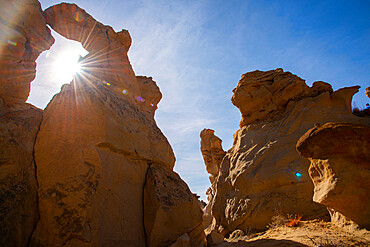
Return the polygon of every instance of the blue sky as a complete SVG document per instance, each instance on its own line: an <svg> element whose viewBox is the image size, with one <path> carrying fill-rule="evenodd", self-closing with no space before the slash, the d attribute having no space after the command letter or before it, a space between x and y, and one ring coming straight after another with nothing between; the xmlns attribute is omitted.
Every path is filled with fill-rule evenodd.
<svg viewBox="0 0 370 247"><path fill-rule="evenodd" d="M171 143L177 159L175 169L189 185L192 191L205 198L204 192L210 184L201 155L199 133L204 128L212 128L223 141L225 151L232 146L233 135L238 128L240 117L238 109L231 104L232 89L235 88L242 74L256 69L263 70L282 68L303 78L310 87L314 81L322 80L330 83L335 90L347 86L360 85L361 89L354 98L356 105L363 108L369 100L363 92L370 84L369 77L370 73L370 1L290 1L286 0L276 1L236 1L200 0L196 1L140 0L115 1L75 0L74 2L103 24L112 26L116 31L128 29L134 41L128 54L136 75L152 76L161 89L163 97L156 114L156 122ZM29 101L39 107L44 108L53 95L60 90L60 86L68 81L60 82L54 75L50 67L54 58L66 49L76 49L80 46L77 42L67 41L53 32L56 42L49 52L45 52L38 58L37 77L33 83ZM56 1L40 0L43 9L60 2Z"/></svg>

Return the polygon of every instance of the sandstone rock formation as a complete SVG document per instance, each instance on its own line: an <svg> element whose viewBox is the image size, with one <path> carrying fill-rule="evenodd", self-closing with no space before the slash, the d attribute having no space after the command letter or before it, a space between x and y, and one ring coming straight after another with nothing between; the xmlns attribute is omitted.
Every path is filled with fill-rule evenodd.
<svg viewBox="0 0 370 247"><path fill-rule="evenodd" d="M132 40L126 30L115 33L112 28L101 24L76 5L63 3L49 8L45 11L46 22L61 35L81 42L90 53L79 60L83 66L83 72L75 76L71 83L62 87L61 92L55 95L45 110L34 148L38 186L38 206L40 217L30 243L35 246L167 246L177 241L179 237L186 233L189 237L191 246L201 246L205 241L202 223L202 214L195 197L178 175L172 171L175 159L171 146L154 121L154 113L161 98L161 94L155 82L149 77L136 77L128 60L127 53Z"/></svg>
<svg viewBox="0 0 370 247"><path fill-rule="evenodd" d="M297 150L303 156L309 158L310 162L309 173L314 185L314 189L313 200L330 208L331 215L334 222L339 220L336 212L338 212L356 223L360 226L370 229L370 157L369 151L370 141L370 127L346 123L327 123L325 125L311 129L300 138L297 144Z"/></svg>
<svg viewBox="0 0 370 247"><path fill-rule="evenodd" d="M201 142L201 150L204 161L206 166L207 172L210 174L209 179L211 183L211 187L207 191L206 193L208 197L208 203L203 210L204 211L203 218L203 222L205 229L206 234L210 232L210 228L213 218L211 214L211 210L213 203L214 187L213 185L218 174L219 170L222 160L226 153L222 147L222 140L213 134L215 131L211 129L203 129L200 134Z"/></svg>
<svg viewBox="0 0 370 247"><path fill-rule="evenodd" d="M35 0L22 0L12 1L0 0L0 7L0 86L0 206L0 246L26 246L38 220L37 205L37 183L35 175L34 154L33 156L35 138L42 118L42 110L25 103L30 91L30 84L35 76L36 59L42 51L50 48L54 41L45 23L39 2Z"/></svg>
<svg viewBox="0 0 370 247"><path fill-rule="evenodd" d="M0 246L160 246L173 244L177 246L202 246L205 242L202 221L202 213L196 198L177 174L172 171L175 159L172 149L167 140L155 123L154 114L162 95L156 84L151 77L135 76L126 53L132 41L127 30L116 33L111 27L99 23L83 10L74 4L61 4L53 6L43 12L37 0L1 1L1 40L0 55L0 198ZM35 76L35 60L42 51L49 48L54 41L46 24L66 38L80 41L89 54L79 60L84 69L69 84L63 86L60 93L54 96L44 112L26 103L31 82Z"/></svg>
<svg viewBox="0 0 370 247"><path fill-rule="evenodd" d="M0 12L1 25L0 26L0 63L1 67L0 74L0 107L10 106L16 103L24 103L27 99L29 95L31 81L35 78L36 68L35 60L42 51L49 49L54 42L54 38L52 37L43 17L40 3L36 0L18 0L16 1L2 0L0 2L1 7Z"/></svg>
<svg viewBox="0 0 370 247"><path fill-rule="evenodd" d="M184 234L178 238L176 242L170 245L172 246L169 247L191 247L190 243L190 239L188 235L187 234L186 232L185 234Z"/></svg>
<svg viewBox="0 0 370 247"><path fill-rule="evenodd" d="M151 77L140 76L136 76L137 80L141 92L141 96L142 97L138 98L140 102L145 104L139 104L139 106L143 112L153 119L156 108L157 110L157 105L161 99L162 95L158 87Z"/></svg>
<svg viewBox="0 0 370 247"><path fill-rule="evenodd" d="M161 246L165 247L174 242L185 233L190 237L190 246L205 246L205 238L203 230L202 217L202 212L198 204L197 199L190 191L188 187L175 172L161 165L153 164L149 167L144 190L144 220L147 243L148 246Z"/></svg>
<svg viewBox="0 0 370 247"><path fill-rule="evenodd" d="M46 22L57 32L61 35L69 39L81 42L82 46L90 53L81 60L82 68L86 72L81 75L85 80L101 80L100 82L104 84L109 83L112 91L122 95L123 92L129 102L139 101L143 98L140 91L139 85L136 81L136 77L133 71L127 55L131 42L131 38L129 33L126 29L116 33L112 27L104 25L97 21L82 9L74 4L61 3L48 8L44 12Z"/></svg>
<svg viewBox="0 0 370 247"><path fill-rule="evenodd" d="M35 227L38 218L37 207L37 183L35 175L35 169L33 153L34 144L36 136L42 116L42 111L32 106L28 105L28 109L24 109L5 113L0 115L0 212L0 246L26 246Z"/></svg>
<svg viewBox="0 0 370 247"><path fill-rule="evenodd" d="M370 98L370 87L367 87L365 91L366 96L369 98Z"/></svg>
<svg viewBox="0 0 370 247"><path fill-rule="evenodd" d="M226 154L220 167L220 171L215 183L215 195L213 201L212 213L215 219L214 228L224 235L229 233L236 229L240 229L244 231L248 228L264 229L277 210L284 214L301 214L305 219L327 214L326 208L312 201L313 186L308 174L309 161L298 155L295 147L297 141L305 132L316 124L323 124L330 121L343 121L357 123L365 123L368 119L355 117L352 113L351 106L352 95L357 92L359 87L350 87L341 89L334 92L329 84L322 82L315 82L310 89L301 78L280 69L265 72L255 71L243 75L232 97L232 101L240 110L242 114L241 128L235 133L233 146Z"/></svg>
<svg viewBox="0 0 370 247"><path fill-rule="evenodd" d="M278 119L285 111L289 102L295 102L308 96L313 97L325 92L332 92L333 90L331 86L327 83L320 81L315 82L311 89L306 85L304 80L288 72L284 72L280 69L269 71L256 71L244 74L239 82L237 87L233 90L234 94L231 99L232 103L239 109L242 115L242 119L240 123L240 127L250 124L270 120Z"/></svg>
<svg viewBox="0 0 370 247"><path fill-rule="evenodd" d="M214 130L208 129L203 129L200 134L201 142L201 150L202 154L206 167L208 173L214 176L218 175L220 165L222 160L225 155L226 152L223 150L222 145L222 140L216 136L214 134Z"/></svg>

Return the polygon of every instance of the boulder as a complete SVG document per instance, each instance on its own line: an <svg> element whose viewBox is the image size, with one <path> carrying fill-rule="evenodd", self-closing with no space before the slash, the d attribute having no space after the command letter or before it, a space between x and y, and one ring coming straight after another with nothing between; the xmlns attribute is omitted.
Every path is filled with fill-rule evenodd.
<svg viewBox="0 0 370 247"><path fill-rule="evenodd" d="M224 242L224 236L214 230L213 230L209 233L211 234L208 234L206 238L207 240L207 246L214 246L219 244L223 242Z"/></svg>
<svg viewBox="0 0 370 247"><path fill-rule="evenodd" d="M175 243L174 243L169 247L191 247L190 243L190 239L187 233L185 233L177 239Z"/></svg>
<svg viewBox="0 0 370 247"><path fill-rule="evenodd" d="M219 174L214 184L215 189L213 201L212 212L216 222L214 228L224 236L236 229L254 228L260 230L265 229L277 210L284 214L298 214L307 219L328 214L325 207L312 201L313 186L308 173L309 161L298 154L295 147L298 139L308 130L316 124L324 124L331 121L345 121L359 124L368 121L367 118L359 118L352 114L351 103L352 95L358 91L358 86L345 88L332 92L331 86L324 82L317 82L310 88L299 77L281 69L266 72L256 71L243 75L232 97L232 101L240 110L242 114L241 128L235 133L233 146L226 154L221 164Z"/></svg>
<svg viewBox="0 0 370 247"><path fill-rule="evenodd" d="M36 72L36 59L42 51L49 49L54 42L54 38L51 36L50 31L45 22L40 4L37 0L18 0L14 1L4 0L0 0L0 14L1 18L0 33L1 46L0 57L1 70L0 71L0 97L2 101L3 107L18 103L24 103L27 99L29 95L31 81L35 78Z"/></svg>
<svg viewBox="0 0 370 247"><path fill-rule="evenodd" d="M202 211L197 202L197 198L192 194L184 181L182 181L178 174L167 168L161 165L155 164L151 164L148 170L144 191L144 222L147 242L147 246L154 246L163 247L168 246L185 233L189 236L191 247L205 246L205 236L203 231L202 216Z"/></svg>
<svg viewBox="0 0 370 247"><path fill-rule="evenodd" d="M365 126L347 123L326 123L328 124L311 129L307 132L298 140L297 147L298 152L303 156L309 158L310 162L309 173L314 185L314 189L313 200L328 207L330 210L333 222L341 221L338 212L362 227L370 229L370 203L368 199L370 196L370 160L369 148L370 144L370 129L369 125Z"/></svg>

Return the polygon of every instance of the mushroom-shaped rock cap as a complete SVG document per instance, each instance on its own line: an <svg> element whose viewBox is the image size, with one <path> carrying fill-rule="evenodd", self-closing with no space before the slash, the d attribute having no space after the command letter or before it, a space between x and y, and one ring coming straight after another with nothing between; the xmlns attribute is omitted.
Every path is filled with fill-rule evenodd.
<svg viewBox="0 0 370 247"><path fill-rule="evenodd" d="M117 33L110 26L106 26L96 20L82 9L75 4L62 3L50 7L44 11L45 19L48 24L57 32L61 35L69 39L81 42L83 46L87 51L95 53L102 52L108 47L119 49L126 54L131 44L131 38L127 30L123 30Z"/></svg>
<svg viewBox="0 0 370 247"><path fill-rule="evenodd" d="M321 126L314 127L308 131L298 140L296 148L300 155L308 158L321 159L325 159L332 155L338 155L355 157L360 158L364 154L363 150L368 148L370 144L370 128L367 126L358 125L349 123L328 123ZM353 145L354 143L358 143L362 141L362 145Z"/></svg>

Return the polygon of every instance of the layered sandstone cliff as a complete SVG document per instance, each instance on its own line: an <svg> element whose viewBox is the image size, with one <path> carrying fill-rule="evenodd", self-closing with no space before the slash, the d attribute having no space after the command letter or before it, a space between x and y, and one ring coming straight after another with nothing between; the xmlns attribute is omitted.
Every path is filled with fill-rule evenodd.
<svg viewBox="0 0 370 247"><path fill-rule="evenodd" d="M343 224L343 216L354 222L360 226L370 229L370 156L369 152L370 140L370 129L369 125L365 126L347 123L327 123L325 125L313 128L304 134L299 140L297 144L297 150L303 156L308 158L311 163L308 171L314 185L313 201L327 206L332 217L332 222L336 223ZM341 217L337 216L344 215Z"/></svg>
<svg viewBox="0 0 370 247"><path fill-rule="evenodd" d="M234 92L232 99L233 104L237 106L242 113L241 128L235 133L233 147L227 152L220 165L220 170L214 185L215 189L212 201L212 214L215 220L214 228L225 235L236 229L246 230L251 228L264 229L276 213L302 215L306 219L327 214L325 207L312 201L313 186L308 173L309 162L298 154L295 147L297 141L305 132L316 124L323 124L330 121L342 121L365 124L369 119L355 117L352 113L351 106L352 95L357 92L359 87L344 88L334 92L329 84L324 82L315 82L310 89L300 77L279 69L270 71L256 71L244 74Z"/></svg>

